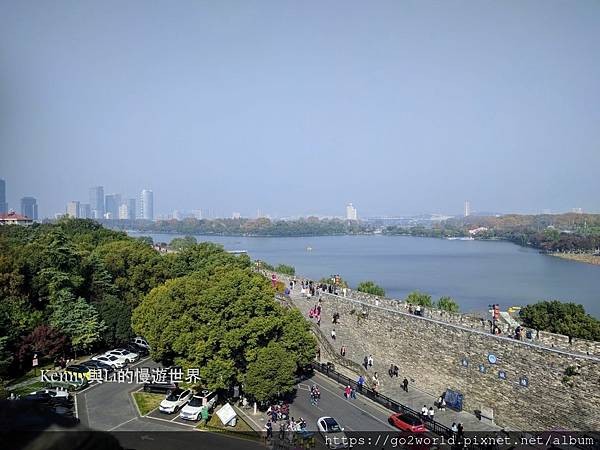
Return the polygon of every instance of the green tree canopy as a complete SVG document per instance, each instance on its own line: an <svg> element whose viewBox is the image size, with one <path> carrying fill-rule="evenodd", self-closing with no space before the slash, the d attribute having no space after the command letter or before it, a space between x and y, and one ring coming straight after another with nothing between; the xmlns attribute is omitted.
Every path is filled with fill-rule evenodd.
<svg viewBox="0 0 600 450"><path fill-rule="evenodd" d="M576 338L600 341L600 321L585 313L585 309L582 305L573 303L566 303L556 300L551 301L544 301L526 306L520 310L520 317L524 325L533 329L556 333Z"/></svg>
<svg viewBox="0 0 600 450"><path fill-rule="evenodd" d="M197 244L196 238L192 236L186 236L182 238L177 237L170 242L169 246L172 250L181 251L189 248Z"/></svg>
<svg viewBox="0 0 600 450"><path fill-rule="evenodd" d="M385 290L381 287L376 284L372 281L362 281L357 287L358 291L366 293L383 297L385 296Z"/></svg>
<svg viewBox="0 0 600 450"><path fill-rule="evenodd" d="M293 354L288 351L280 344L276 342L271 342L268 346L259 349L255 360L249 363L244 382L245 391L257 400L261 402L277 398L281 395L289 393L294 389L295 383L295 379L296 361Z"/></svg>
<svg viewBox="0 0 600 450"><path fill-rule="evenodd" d="M279 273L288 274L286 275L294 276L296 272L294 267L289 265L283 264L279 264L274 270Z"/></svg>
<svg viewBox="0 0 600 450"><path fill-rule="evenodd" d="M426 307L433 307L432 299L430 295L422 293L417 291L413 291L407 296L406 301L411 304Z"/></svg>
<svg viewBox="0 0 600 450"><path fill-rule="evenodd" d="M458 313L460 308L459 307L458 303L454 301L451 297L446 296L442 296L438 301L436 305L437 308L450 312Z"/></svg>
<svg viewBox="0 0 600 450"><path fill-rule="evenodd" d="M274 292L268 280L247 268L225 266L171 280L151 291L134 311L132 321L134 331L144 336L152 347L152 357L167 362L174 362L188 368L200 368L203 385L212 389L228 387L235 382L243 382L249 364L257 360L259 351L275 341L294 359L294 371L315 357L315 343L307 324L297 312L291 312L278 305L274 299Z"/></svg>

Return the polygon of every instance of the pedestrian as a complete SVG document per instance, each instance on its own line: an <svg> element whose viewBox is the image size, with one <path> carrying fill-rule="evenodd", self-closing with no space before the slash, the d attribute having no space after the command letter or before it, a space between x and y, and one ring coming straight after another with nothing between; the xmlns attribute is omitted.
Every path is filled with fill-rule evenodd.
<svg viewBox="0 0 600 450"><path fill-rule="evenodd" d="M459 437L459 438L463 436L464 432L464 428L462 423L459 423L457 427L457 434Z"/></svg>
<svg viewBox="0 0 600 450"><path fill-rule="evenodd" d="M361 391L362 393L362 388L365 382L365 378L361 375L360 375L357 382L358 387L359 391Z"/></svg>
<svg viewBox="0 0 600 450"><path fill-rule="evenodd" d="M451 427L452 432L456 433L458 432L458 428L456 423L454 421Z"/></svg>
<svg viewBox="0 0 600 450"><path fill-rule="evenodd" d="M351 388L350 394L350 398L352 399L356 399L356 390L353 388Z"/></svg>
<svg viewBox="0 0 600 450"><path fill-rule="evenodd" d="M320 326L321 321L321 317L319 314L317 317L317 326L321 327Z"/></svg>
<svg viewBox="0 0 600 450"><path fill-rule="evenodd" d="M345 357L346 353L346 346L344 345L342 345L340 351L340 355L343 357Z"/></svg>
<svg viewBox="0 0 600 450"><path fill-rule="evenodd" d="M272 424L270 420L269 420L265 426L266 430L266 436L267 440L273 439L272 438Z"/></svg>
<svg viewBox="0 0 600 450"><path fill-rule="evenodd" d="M336 332L334 328L333 330L332 328L331 335L332 340L336 340Z"/></svg>
<svg viewBox="0 0 600 450"><path fill-rule="evenodd" d="M430 407L428 411L428 417L429 421L433 422L434 418L434 408L432 407Z"/></svg>
<svg viewBox="0 0 600 450"><path fill-rule="evenodd" d="M446 403L443 396L440 396L438 399L437 404L438 410L443 411L445 410L446 404Z"/></svg>
<svg viewBox="0 0 600 450"><path fill-rule="evenodd" d="M366 355L364 358L363 364L366 370L368 369L368 358Z"/></svg>
<svg viewBox="0 0 600 450"><path fill-rule="evenodd" d="M409 383L407 378L405 377L402 384L403 384L403 390L406 392L408 392L408 385Z"/></svg>
<svg viewBox="0 0 600 450"><path fill-rule="evenodd" d="M285 425L282 421L279 426L279 440L282 441L284 440L285 436Z"/></svg>
<svg viewBox="0 0 600 450"><path fill-rule="evenodd" d="M344 394L345 398L349 399L350 397L351 392L351 388L348 384L344 390Z"/></svg>
<svg viewBox="0 0 600 450"><path fill-rule="evenodd" d="M428 409L425 404L421 410L421 414L426 421L428 414Z"/></svg>
<svg viewBox="0 0 600 450"><path fill-rule="evenodd" d="M369 367L372 367L373 365L373 359L372 355L369 355L368 362Z"/></svg>
<svg viewBox="0 0 600 450"><path fill-rule="evenodd" d="M399 367L396 365L394 365L394 368L393 373L395 377L398 377L399 375Z"/></svg>
<svg viewBox="0 0 600 450"><path fill-rule="evenodd" d="M394 369L393 364L391 364L389 369L388 370L388 375L391 377L389 378L393 377Z"/></svg>

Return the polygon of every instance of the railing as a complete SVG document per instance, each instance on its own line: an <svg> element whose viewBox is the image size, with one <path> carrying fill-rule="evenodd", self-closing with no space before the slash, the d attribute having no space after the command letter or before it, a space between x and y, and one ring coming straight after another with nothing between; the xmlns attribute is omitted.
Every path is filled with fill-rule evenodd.
<svg viewBox="0 0 600 450"><path fill-rule="evenodd" d="M353 388L359 393L373 401L378 403L391 411L403 413L422 420L422 417L420 413L400 403L365 386L360 387L357 382L344 375L339 373L332 368L330 364L312 363L313 369L323 374L342 385L349 386ZM437 435L448 437L455 435L451 429L440 423L435 421L423 421L426 428Z"/></svg>

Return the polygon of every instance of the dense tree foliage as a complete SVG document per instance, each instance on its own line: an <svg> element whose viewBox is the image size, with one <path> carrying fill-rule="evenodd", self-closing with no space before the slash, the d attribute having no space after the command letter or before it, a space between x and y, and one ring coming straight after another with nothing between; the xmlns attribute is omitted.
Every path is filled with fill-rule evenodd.
<svg viewBox="0 0 600 450"><path fill-rule="evenodd" d="M286 380L295 373L296 369L305 365L314 357L315 344L307 324L299 312L286 310L274 301L274 291L269 280L245 267L240 267L233 259L221 265L205 267L191 275L171 280L151 291L133 313L133 329L147 338L151 346L153 357L168 363L173 362L187 368L200 368L201 384L211 389L225 388L235 382L246 383L246 389L261 399L272 395L274 391L265 391L262 386L270 381L271 371L260 372L260 368L272 367L263 349L283 349L286 357L279 360L280 380ZM245 376L249 368L253 368L247 381ZM282 389L288 385L282 381L278 387ZM257 383L256 390L248 385Z"/></svg>
<svg viewBox="0 0 600 450"><path fill-rule="evenodd" d="M530 305L528 305L520 310L520 317L524 325L533 329L551 332L577 338L600 341L600 321L585 313L585 308L581 305L573 303L565 303L556 301L545 301Z"/></svg>
<svg viewBox="0 0 600 450"><path fill-rule="evenodd" d="M67 356L74 352L89 351L126 342L132 336L131 319L132 311L151 290L168 280L198 272L210 273L220 267L247 269L252 264L246 255L231 256L219 245L207 243L196 244L187 238L179 253L162 255L153 249L147 240L130 238L124 233L108 230L94 221L65 219L52 224L35 224L29 227L15 226L0 226L0 379L27 369L31 362L32 352L37 352L42 359L48 360L63 354Z"/></svg>
<svg viewBox="0 0 600 450"><path fill-rule="evenodd" d="M457 313L460 309L458 303L456 302L451 298L447 296L443 296L437 301L436 306L437 308L445 311Z"/></svg>
<svg viewBox="0 0 600 450"><path fill-rule="evenodd" d="M178 237L171 240L168 247L175 251L181 251L189 248L197 244L196 238L192 236L186 236L182 238Z"/></svg>
<svg viewBox="0 0 600 450"><path fill-rule="evenodd" d="M291 221L277 220L271 220L267 218L251 219L202 219L166 220L153 222L140 220L133 221L119 220L106 221L107 226L125 230L132 229L150 233L175 233L187 235L226 235L249 236L308 236L331 235L360 234L372 231L372 227L365 223L357 221L349 221L338 219L320 219L316 217L309 217Z"/></svg>
<svg viewBox="0 0 600 450"><path fill-rule="evenodd" d="M381 287L376 284L372 281L362 281L357 287L358 291L374 295L381 296L385 296L385 290Z"/></svg>
<svg viewBox="0 0 600 450"><path fill-rule="evenodd" d="M431 296L417 291L412 291L414 292L409 293L406 299L407 302L411 304L426 307L433 307L433 304Z"/></svg>
<svg viewBox="0 0 600 450"><path fill-rule="evenodd" d="M292 276L294 276L296 272L294 267L289 265L284 264L280 264L274 268L276 272Z"/></svg>

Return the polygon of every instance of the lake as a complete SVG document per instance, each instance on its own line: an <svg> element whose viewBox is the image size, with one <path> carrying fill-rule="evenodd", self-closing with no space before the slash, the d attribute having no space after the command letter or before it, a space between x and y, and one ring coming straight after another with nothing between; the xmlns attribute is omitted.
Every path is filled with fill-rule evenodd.
<svg viewBox="0 0 600 450"><path fill-rule="evenodd" d="M367 235L363 236L283 237L240 237L196 236L197 240L220 243L228 250L246 250L252 259L264 260L274 265L283 263L295 266L297 274L317 280L324 276L339 274L354 288L360 281L371 280L384 288L388 297L402 298L415 289L430 294L434 300L446 295L455 299L460 305L462 311L486 311L489 304L499 303L503 310L511 306L532 303L541 300L556 299L584 304L587 312L600 319L600 266L588 265L540 254L535 250L500 241L466 241L400 236ZM130 232L132 236L150 235L156 242L169 242L178 234L154 234Z"/></svg>

